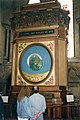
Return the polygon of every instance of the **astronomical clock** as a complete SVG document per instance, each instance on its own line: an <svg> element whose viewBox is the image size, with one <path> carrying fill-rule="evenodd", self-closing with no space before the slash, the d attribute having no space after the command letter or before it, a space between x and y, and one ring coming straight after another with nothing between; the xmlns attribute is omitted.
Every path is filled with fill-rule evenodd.
<svg viewBox="0 0 80 120"><path fill-rule="evenodd" d="M17 85L21 86L23 85L27 85L34 86L32 85L47 86L55 86L59 85L66 86L67 84L67 37L67 33L69 21L69 17L68 16L69 12L62 9L60 3L56 1L49 1L51 2L46 2L35 4L29 5L25 5L19 9L21 10L19 11L14 13L12 19L11 18L12 27L14 32L13 51L12 73L12 85Z"/></svg>

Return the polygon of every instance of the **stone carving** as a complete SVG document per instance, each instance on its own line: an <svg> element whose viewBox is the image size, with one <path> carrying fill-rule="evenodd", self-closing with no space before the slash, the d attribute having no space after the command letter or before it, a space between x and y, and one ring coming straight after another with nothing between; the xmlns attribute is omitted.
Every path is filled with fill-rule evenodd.
<svg viewBox="0 0 80 120"><path fill-rule="evenodd" d="M69 66L68 69L68 73L69 79L68 77L69 81L70 82L80 82L80 67L79 69L80 65L78 62L76 65Z"/></svg>

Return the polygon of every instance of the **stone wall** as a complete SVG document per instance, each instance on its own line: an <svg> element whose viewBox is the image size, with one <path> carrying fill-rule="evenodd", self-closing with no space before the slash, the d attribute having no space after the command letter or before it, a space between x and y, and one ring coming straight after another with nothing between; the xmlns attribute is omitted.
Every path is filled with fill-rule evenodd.
<svg viewBox="0 0 80 120"><path fill-rule="evenodd" d="M73 58L69 60L68 65L68 86L70 90L71 90L74 95L76 99L80 99L80 58Z"/></svg>
<svg viewBox="0 0 80 120"><path fill-rule="evenodd" d="M4 95L5 93L6 95L7 87L8 87L9 89L11 81L10 75L11 77L11 66L12 68L11 63L4 63L6 64L1 64L0 67L0 91L2 91Z"/></svg>
<svg viewBox="0 0 80 120"><path fill-rule="evenodd" d="M9 28L7 27L11 28L10 23L10 18L13 12L13 0L1 0L0 3L0 17L1 15L0 20L0 90L4 91L3 92L3 94L5 94L7 82L9 82L7 80L11 74L11 62L7 61L7 58L5 62L4 58L4 54L5 42L5 29Z"/></svg>

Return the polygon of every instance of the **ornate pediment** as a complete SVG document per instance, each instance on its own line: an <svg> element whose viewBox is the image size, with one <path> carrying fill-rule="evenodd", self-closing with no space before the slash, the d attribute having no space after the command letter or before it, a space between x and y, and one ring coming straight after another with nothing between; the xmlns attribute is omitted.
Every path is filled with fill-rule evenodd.
<svg viewBox="0 0 80 120"><path fill-rule="evenodd" d="M56 2L52 1L50 2L47 3L47 2L31 5L26 5L22 7L21 8L19 12L14 13L14 14L11 20L12 24L12 27L15 28L19 29L20 28L35 27L44 26L57 25L66 26L68 29L69 23L69 21L70 19L68 15L69 13L70 12L62 9L61 10L61 6L60 3L55 1Z"/></svg>

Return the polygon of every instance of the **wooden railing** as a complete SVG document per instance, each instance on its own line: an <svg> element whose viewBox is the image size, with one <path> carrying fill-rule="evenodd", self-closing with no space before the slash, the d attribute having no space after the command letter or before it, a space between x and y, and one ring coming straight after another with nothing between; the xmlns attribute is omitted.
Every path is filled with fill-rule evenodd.
<svg viewBox="0 0 80 120"><path fill-rule="evenodd" d="M80 120L80 104L74 104L76 103L64 105L60 104L62 105L59 105L50 103L48 104L47 105L47 112L48 113L44 114L44 120ZM11 118L15 120L14 118L16 117L13 115L11 114L13 114L12 111L12 107L10 107L10 104L5 104L5 117L7 120Z"/></svg>
<svg viewBox="0 0 80 120"><path fill-rule="evenodd" d="M60 105L51 105L51 104L47 106L47 115L44 115L44 119L47 120L59 120L57 119L61 120L59 119L64 120L80 120L80 105L78 104L74 104Z"/></svg>

